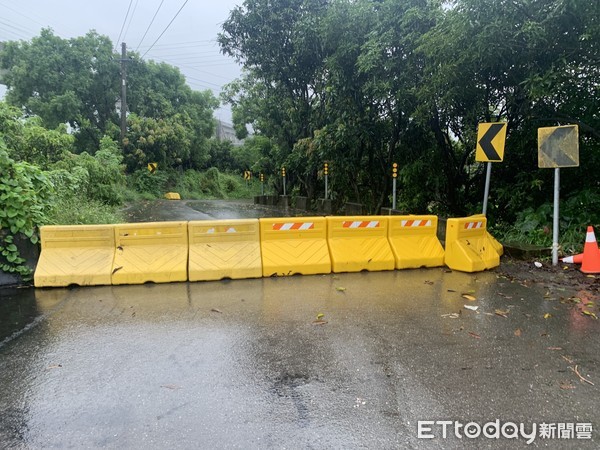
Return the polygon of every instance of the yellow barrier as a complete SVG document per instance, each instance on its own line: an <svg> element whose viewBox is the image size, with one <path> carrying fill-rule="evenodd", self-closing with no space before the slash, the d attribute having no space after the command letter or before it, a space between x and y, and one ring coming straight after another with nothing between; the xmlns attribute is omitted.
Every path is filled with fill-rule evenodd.
<svg viewBox="0 0 600 450"><path fill-rule="evenodd" d="M181 198L179 193L169 192L170 193L166 193L164 197L167 199L172 200L180 200Z"/></svg>
<svg viewBox="0 0 600 450"><path fill-rule="evenodd" d="M426 267L438 267L444 265L444 250L437 237L437 228L438 220L437 216L431 215L416 216L409 215L405 216L390 216L388 237L395 259L395 268L400 269Z"/></svg>
<svg viewBox="0 0 600 450"><path fill-rule="evenodd" d="M448 219L446 231L446 243L445 261L446 265L452 269L467 272L475 272L496 267L500 264L500 257L492 242L487 236L487 219L481 215L462 218L456 218Z"/></svg>
<svg viewBox="0 0 600 450"><path fill-rule="evenodd" d="M157 222L155 223L143 223L115 225L115 238L116 250L112 274L112 284L141 284L147 282L154 282L159 283L183 281L187 280L188 242L187 222Z"/></svg>
<svg viewBox="0 0 600 450"><path fill-rule="evenodd" d="M114 227L110 225L89 225L87 226L44 226L40 228L41 238L41 253L34 276L34 283L36 287L51 287L68 286L74 284L82 286L97 285L110 285L112 266L115 251L114 236Z"/></svg>
<svg viewBox="0 0 600 450"><path fill-rule="evenodd" d="M326 220L322 217L295 217L291 218L260 219L260 235L263 269L263 276L267 277L275 275L282 276L297 274L325 274L331 272L331 261L327 246Z"/></svg>
<svg viewBox="0 0 600 450"><path fill-rule="evenodd" d="M259 223L258 219L240 220L198 221L188 223L189 243L189 252L188 277L189 281L219 280L225 278L237 279L244 278L257 278L262 276Z"/></svg>
<svg viewBox="0 0 600 450"><path fill-rule="evenodd" d="M487 239L491 242L491 244L495 249L499 255L500 256L502 256L504 252L502 244L497 240L487 231L486 232ZM482 217L487 217L483 214L477 214L472 216L470 216L475 218Z"/></svg>
<svg viewBox="0 0 600 450"><path fill-rule="evenodd" d="M395 269L395 259L388 240L388 216L357 216L335 217L327 217L328 241L331 257L333 272L358 272L364 270L372 271L391 270Z"/></svg>

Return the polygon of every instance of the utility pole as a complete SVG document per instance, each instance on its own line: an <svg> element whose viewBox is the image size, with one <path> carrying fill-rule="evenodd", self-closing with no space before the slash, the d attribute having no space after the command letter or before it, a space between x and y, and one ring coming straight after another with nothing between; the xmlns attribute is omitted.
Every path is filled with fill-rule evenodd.
<svg viewBox="0 0 600 450"><path fill-rule="evenodd" d="M127 110L126 87L126 70L127 54L126 43L122 42L121 68L121 126L120 141L122 148L124 145L124 141L126 133L127 125Z"/></svg>

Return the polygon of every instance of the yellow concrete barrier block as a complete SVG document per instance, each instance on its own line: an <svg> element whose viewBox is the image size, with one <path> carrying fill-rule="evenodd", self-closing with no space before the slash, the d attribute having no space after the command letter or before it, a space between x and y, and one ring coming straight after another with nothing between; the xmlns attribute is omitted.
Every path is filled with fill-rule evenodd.
<svg viewBox="0 0 600 450"><path fill-rule="evenodd" d="M175 200L180 200L181 198L179 193L169 192L170 193L166 193L165 196L166 199Z"/></svg>
<svg viewBox="0 0 600 450"><path fill-rule="evenodd" d="M84 226L44 226L40 228L41 246L42 250L34 276L34 283L36 287L53 287L75 285L85 286L94 285L110 285L112 266L115 252L114 229L113 225L86 225Z"/></svg>
<svg viewBox="0 0 600 450"><path fill-rule="evenodd" d="M437 216L431 215L425 215L419 216L408 215L404 216L389 216L389 226L388 237L396 263L395 268L400 269L426 267L438 267L444 265L444 250L437 237L437 228L438 220Z"/></svg>
<svg viewBox="0 0 600 450"><path fill-rule="evenodd" d="M499 255L501 257L504 253L502 244L492 236L489 232L490 231L486 231L486 235L488 240L490 241L492 246L493 246ZM470 217L485 217L485 215L481 214L477 214L472 216Z"/></svg>
<svg viewBox="0 0 600 450"><path fill-rule="evenodd" d="M247 219L243 220L197 221L188 222L189 247L188 280L193 281L220 280L226 278L236 279L247 278L258 278L262 276L262 268L260 246L260 232L258 219Z"/></svg>
<svg viewBox="0 0 600 450"><path fill-rule="evenodd" d="M331 261L327 245L326 220L322 217L295 217L293 218L277 218L259 219L260 225L261 252L262 256L263 276L268 277L276 275L284 276L296 274L326 274L331 272Z"/></svg>
<svg viewBox="0 0 600 450"><path fill-rule="evenodd" d="M393 270L395 266L395 258L388 240L388 216L327 216L328 240L332 263L333 272L358 272L364 270L372 271Z"/></svg>
<svg viewBox="0 0 600 450"><path fill-rule="evenodd" d="M492 243L488 238L487 228L487 219L481 215L462 218L456 218L448 219L446 231L446 242L445 261L446 265L452 269L467 272L475 272L496 267L500 264L500 256Z"/></svg>
<svg viewBox="0 0 600 450"><path fill-rule="evenodd" d="M112 285L129 284L141 284L147 282L161 283L183 281L187 281L188 243L187 222L156 222L152 223L136 223L115 225L115 238L116 250L112 273Z"/></svg>

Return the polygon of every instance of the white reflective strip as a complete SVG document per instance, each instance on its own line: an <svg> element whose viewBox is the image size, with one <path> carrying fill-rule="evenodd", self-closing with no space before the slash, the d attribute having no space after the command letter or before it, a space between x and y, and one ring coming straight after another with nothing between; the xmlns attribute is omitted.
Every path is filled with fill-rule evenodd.
<svg viewBox="0 0 600 450"><path fill-rule="evenodd" d="M405 227L408 222L409 221L403 220L401 222L401 226L404 227Z"/></svg>
<svg viewBox="0 0 600 450"><path fill-rule="evenodd" d="M370 221L367 226L367 228L373 228L378 227L379 223L379 221Z"/></svg>
<svg viewBox="0 0 600 450"><path fill-rule="evenodd" d="M225 232L230 233L236 233L236 229L232 227L230 228Z"/></svg>
<svg viewBox="0 0 600 450"><path fill-rule="evenodd" d="M210 234L215 233L215 229L214 228L210 228L209 230L208 228L207 234Z"/></svg>
<svg viewBox="0 0 600 450"><path fill-rule="evenodd" d="M284 223L282 227L281 226L280 230L290 230L292 228L293 224L294 223Z"/></svg>
<svg viewBox="0 0 600 450"><path fill-rule="evenodd" d="M361 222L359 221L355 221L353 222L352 222L349 228L358 228L360 226Z"/></svg>
<svg viewBox="0 0 600 450"><path fill-rule="evenodd" d="M596 240L595 235L593 231L590 231L586 233L586 243L591 242L596 242Z"/></svg>
<svg viewBox="0 0 600 450"><path fill-rule="evenodd" d="M310 229L313 225L313 223L304 223L300 226L299 230L305 230Z"/></svg>

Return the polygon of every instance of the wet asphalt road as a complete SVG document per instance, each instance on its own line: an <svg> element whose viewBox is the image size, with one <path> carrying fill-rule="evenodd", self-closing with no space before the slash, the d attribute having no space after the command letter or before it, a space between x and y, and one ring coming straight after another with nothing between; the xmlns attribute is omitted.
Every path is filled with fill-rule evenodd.
<svg viewBox="0 0 600 450"><path fill-rule="evenodd" d="M596 302L586 291L572 292L558 285L520 283L500 275L501 271L469 274L436 269L158 285L0 291L0 448L346 448L526 448L525 440L442 438L438 428L435 440L418 440L418 420L475 421L482 425L497 419L503 422L593 424L592 440L536 438L530 448L598 448L600 322L582 314L583 303ZM573 368L595 385L580 382ZM582 303L566 301L576 295Z"/></svg>

